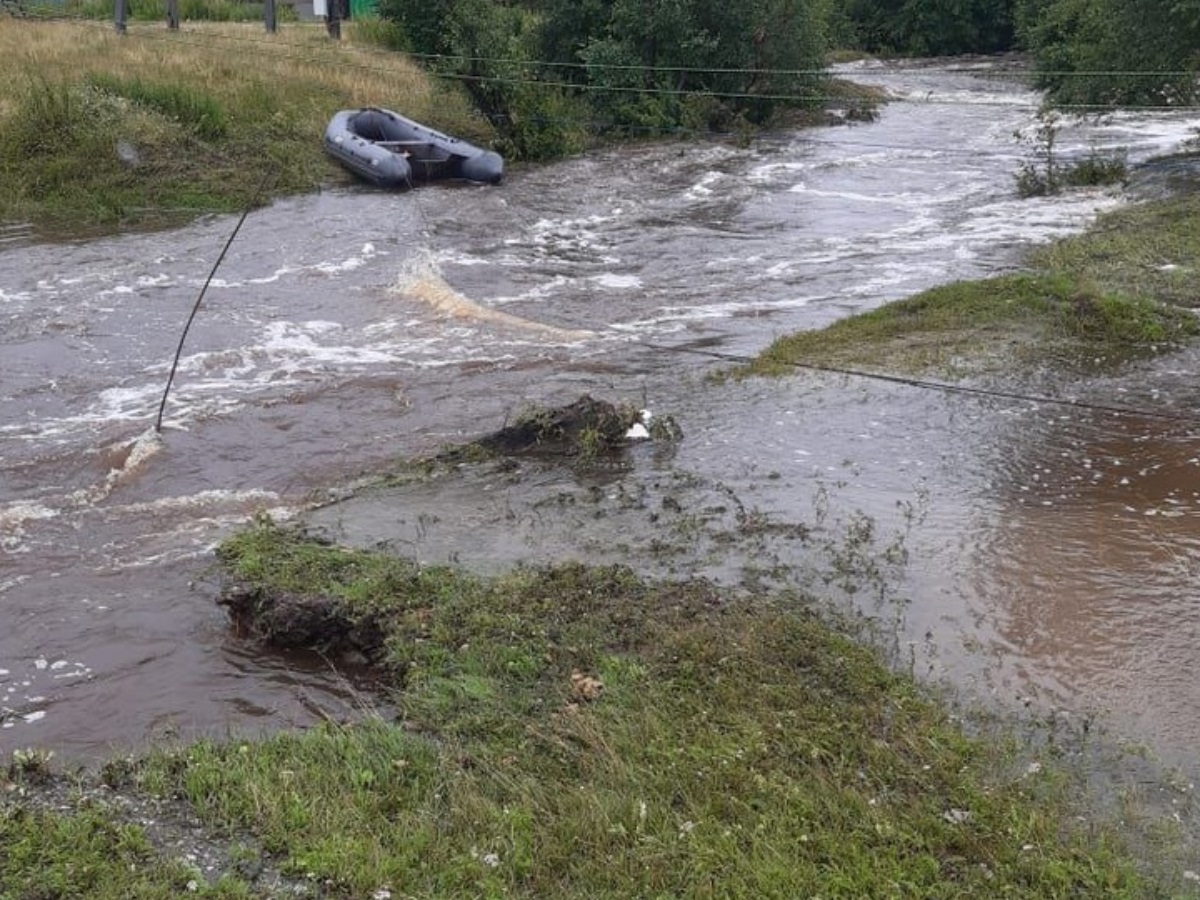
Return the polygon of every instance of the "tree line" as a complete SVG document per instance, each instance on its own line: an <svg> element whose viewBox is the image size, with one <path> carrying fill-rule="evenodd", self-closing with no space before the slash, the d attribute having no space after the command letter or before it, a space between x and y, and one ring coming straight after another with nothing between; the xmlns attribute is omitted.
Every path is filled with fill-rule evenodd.
<svg viewBox="0 0 1200 900"><path fill-rule="evenodd" d="M1195 99L1200 0L378 0L391 45L418 55L433 74L461 79L480 108L493 120L513 157L540 158L568 153L596 131L632 134L678 128L723 130L766 123L782 110L821 106L830 88L824 62L832 49L856 49L873 53L928 56L1022 50L1033 55L1039 83L1053 103L1092 107L1189 103Z"/></svg>
<svg viewBox="0 0 1200 900"><path fill-rule="evenodd" d="M1059 105L1104 108L1137 105L1179 105L1196 101L1200 42L1200 0L844 0L840 8L841 37L845 44L874 52L926 55L942 55L1020 50L1033 54L1039 86L1047 91L1050 101Z"/></svg>

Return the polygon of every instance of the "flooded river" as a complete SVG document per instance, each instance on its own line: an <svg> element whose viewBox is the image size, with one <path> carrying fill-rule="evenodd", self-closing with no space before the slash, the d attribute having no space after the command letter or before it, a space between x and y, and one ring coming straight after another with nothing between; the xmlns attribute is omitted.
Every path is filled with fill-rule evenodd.
<svg viewBox="0 0 1200 900"><path fill-rule="evenodd" d="M1029 246L1077 230L1125 198L1104 190L1039 201L1016 198L1013 174L1029 154L1013 133L1034 128L1039 97L980 65L855 66L849 73L897 95L875 123L759 136L747 146L719 141L631 148L513 172L501 187L429 186L401 196L345 188L279 202L250 215L215 278L185 345L160 436L152 429L183 322L236 220L214 217L175 231L48 243L18 229L4 231L0 261L0 751L37 744L86 760L172 732L215 733L301 723L353 707L355 695L319 661L264 656L234 639L216 605L211 546L258 512L289 517L391 461L497 428L529 403L568 403L584 393L671 413L686 437L673 451L637 446L621 467L591 476L546 468L515 482L488 471L321 509L316 521L345 540L388 544L423 560L497 569L517 559L577 557L739 580L766 566L811 576L815 550L786 525L826 522L832 535L870 517L875 544L902 543L910 562L886 603L902 611L901 633L940 674L1009 703L1031 696L1082 714L1105 713L1114 728L1189 766L1200 735L1195 565L1200 551L1200 451L1193 424L1156 417L1089 413L1047 403L977 399L825 374L721 386L703 380L718 363L709 354L752 355L781 333L819 326L939 283L1012 269ZM1055 385L1058 392L1146 410L1195 410L1194 357L1167 357L1105 382ZM1187 119L1139 114L1071 126L1063 147L1123 146L1134 161L1175 148L1190 135ZM722 554L721 530L753 531L762 522L758 560ZM681 536L689 510L698 516L692 552L656 553L655 528Z"/></svg>

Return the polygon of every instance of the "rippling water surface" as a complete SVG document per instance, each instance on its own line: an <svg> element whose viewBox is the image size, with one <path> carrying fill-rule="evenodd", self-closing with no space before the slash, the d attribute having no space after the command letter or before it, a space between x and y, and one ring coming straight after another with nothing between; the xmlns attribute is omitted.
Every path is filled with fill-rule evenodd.
<svg viewBox="0 0 1200 900"><path fill-rule="evenodd" d="M1199 454L1192 426L1153 417L1089 415L1060 407L947 396L817 375L714 389L700 381L714 362L691 349L748 355L789 330L817 327L941 282L1013 269L1029 246L1078 229L1125 198L1104 190L1045 200L1018 200L1012 177L1028 152L1012 135L1035 127L1038 97L980 66L855 66L848 73L898 95L873 124L763 135L746 146L719 141L631 148L513 172L501 187L429 186L404 196L343 189L280 202L250 215L214 281L185 347L160 436L152 428L182 323L235 221L216 217L170 232L44 244L18 226L0 233L0 750L35 742L90 757L175 729L217 731L309 721L317 708L339 715L356 701L320 660L265 658L234 640L213 603L212 544L256 512L292 516L334 487L393 459L492 429L527 402L568 402L585 392L671 411L688 437L669 461L642 452L634 468L684 474L779 521L808 521L826 503L909 531L907 635L937 645L945 671L1008 699L1036 692L1071 708L1111 710L1115 723L1184 759L1200 737L1200 688L1186 675L1198 660L1193 632ZM438 520L347 506L322 515L347 536L405 541L416 556L496 565L533 555L637 556L601 525L546 537L533 510L537 497L574 488L560 472L516 489L466 482L424 499ZM1143 408L1195 409L1194 359L1175 357L1078 391ZM1173 148L1189 136L1187 120L1139 115L1071 125L1062 147L1126 146L1133 161ZM490 528L523 503L531 510L521 527Z"/></svg>

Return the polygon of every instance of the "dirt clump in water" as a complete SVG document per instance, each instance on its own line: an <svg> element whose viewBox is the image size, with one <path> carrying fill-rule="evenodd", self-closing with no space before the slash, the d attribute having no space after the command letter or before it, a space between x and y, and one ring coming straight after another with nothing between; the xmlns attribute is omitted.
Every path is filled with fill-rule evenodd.
<svg viewBox="0 0 1200 900"><path fill-rule="evenodd" d="M238 579L225 586L217 600L228 612L237 635L280 649L298 649L314 651L343 664L356 665L373 664L382 659L385 652L385 630L377 614L352 611L345 601L331 596L308 595Z"/></svg>

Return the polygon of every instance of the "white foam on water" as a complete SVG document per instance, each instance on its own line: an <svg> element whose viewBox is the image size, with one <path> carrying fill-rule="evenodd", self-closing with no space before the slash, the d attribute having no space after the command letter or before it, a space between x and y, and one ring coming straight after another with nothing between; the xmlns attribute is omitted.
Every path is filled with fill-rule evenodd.
<svg viewBox="0 0 1200 900"><path fill-rule="evenodd" d="M580 256L614 263L616 260L604 256L599 250L605 243L601 235L602 228L619 220L619 214L606 215L594 214L588 217L555 219L540 218L528 228L526 234L505 239L505 245L529 247L536 256L544 258L556 258L566 256L576 262Z"/></svg>
<svg viewBox="0 0 1200 900"><path fill-rule="evenodd" d="M589 280L598 286L615 290L629 290L643 287L643 280L637 276L631 275L623 275L615 273L605 273L591 277Z"/></svg>
<svg viewBox="0 0 1200 900"><path fill-rule="evenodd" d="M919 105L991 106L1012 109L1038 110L1042 102L1041 94L1030 91L1007 91L997 92L973 90L932 90L917 86L905 88L889 86L890 93L901 102Z"/></svg>
<svg viewBox="0 0 1200 900"><path fill-rule="evenodd" d="M0 579L0 595L11 589L23 584L31 578L27 574ZM8 674L6 670L0 669L0 676Z"/></svg>
<svg viewBox="0 0 1200 900"><path fill-rule="evenodd" d="M797 296L769 301L737 301L699 306L664 306L651 315L628 322L611 326L622 331L660 328L665 325L684 325L689 322L710 319L718 319L757 314L766 314L783 310L804 308L815 302L829 299L825 296Z"/></svg>
<svg viewBox="0 0 1200 900"><path fill-rule="evenodd" d="M490 306L495 307L516 303L541 301L558 296L580 282L578 278L561 275L557 275L518 294L496 296L489 299Z"/></svg>
<svg viewBox="0 0 1200 900"><path fill-rule="evenodd" d="M925 193L917 194L906 192L892 194L886 193L869 193L816 189L801 185L796 185L789 189L790 193L804 194L808 196L843 200L848 202L890 206L908 209L923 209L942 203L961 201L961 191L948 192L940 196L931 196Z"/></svg>
<svg viewBox="0 0 1200 900"><path fill-rule="evenodd" d="M29 552L30 548L27 542L28 526L32 523L56 518L60 515L59 511L39 501L22 500L0 505L0 550L11 555L21 554ZM13 578L0 583L0 594L23 582L25 578Z"/></svg>
<svg viewBox="0 0 1200 900"><path fill-rule="evenodd" d="M272 357L272 376L277 372L295 372L298 365L310 366L354 367L396 362L398 357L394 352L357 346L351 343L336 345L322 344L316 339L347 331L340 323L318 322L309 323L279 322L269 323L258 345L259 349Z"/></svg>
<svg viewBox="0 0 1200 900"><path fill-rule="evenodd" d="M355 270L363 266L378 254L374 245L370 243L365 243L358 255L353 255L338 262L322 262L311 267L312 270L328 275L334 275Z"/></svg>
<svg viewBox="0 0 1200 900"><path fill-rule="evenodd" d="M10 728L19 723L30 724L43 720L47 715L56 696L51 689L56 681L59 685L64 681L89 678L93 673L91 668L82 662L63 659L49 659L43 655L31 660L22 673L18 674L10 662L0 669L0 687L4 688L0 700L0 727Z"/></svg>
<svg viewBox="0 0 1200 900"><path fill-rule="evenodd" d="M978 206L970 217L962 222L957 233L962 239L981 244L994 244L1002 241L1025 244L1039 244L1079 232L1104 212L1117 208L1125 202L1118 191L1097 188L1076 191L1058 197L1021 199L1013 198L1003 199Z"/></svg>
<svg viewBox="0 0 1200 900"><path fill-rule="evenodd" d="M696 200L709 198L715 194L714 187L727 177L723 173L710 171L705 173L696 184L692 185L684 194L687 199Z"/></svg>
<svg viewBox="0 0 1200 900"><path fill-rule="evenodd" d="M259 489L230 490L212 489L193 494L159 498L152 501L126 504L106 510L107 515L157 513L168 511L201 511L214 507L253 504L257 510L263 502L278 502L279 496L276 492Z"/></svg>
<svg viewBox="0 0 1200 900"><path fill-rule="evenodd" d="M790 178L799 173L810 173L816 165L813 161L805 160L803 161L773 162L754 166L746 173L745 178L748 182L758 184L769 184L784 180L784 176Z"/></svg>

